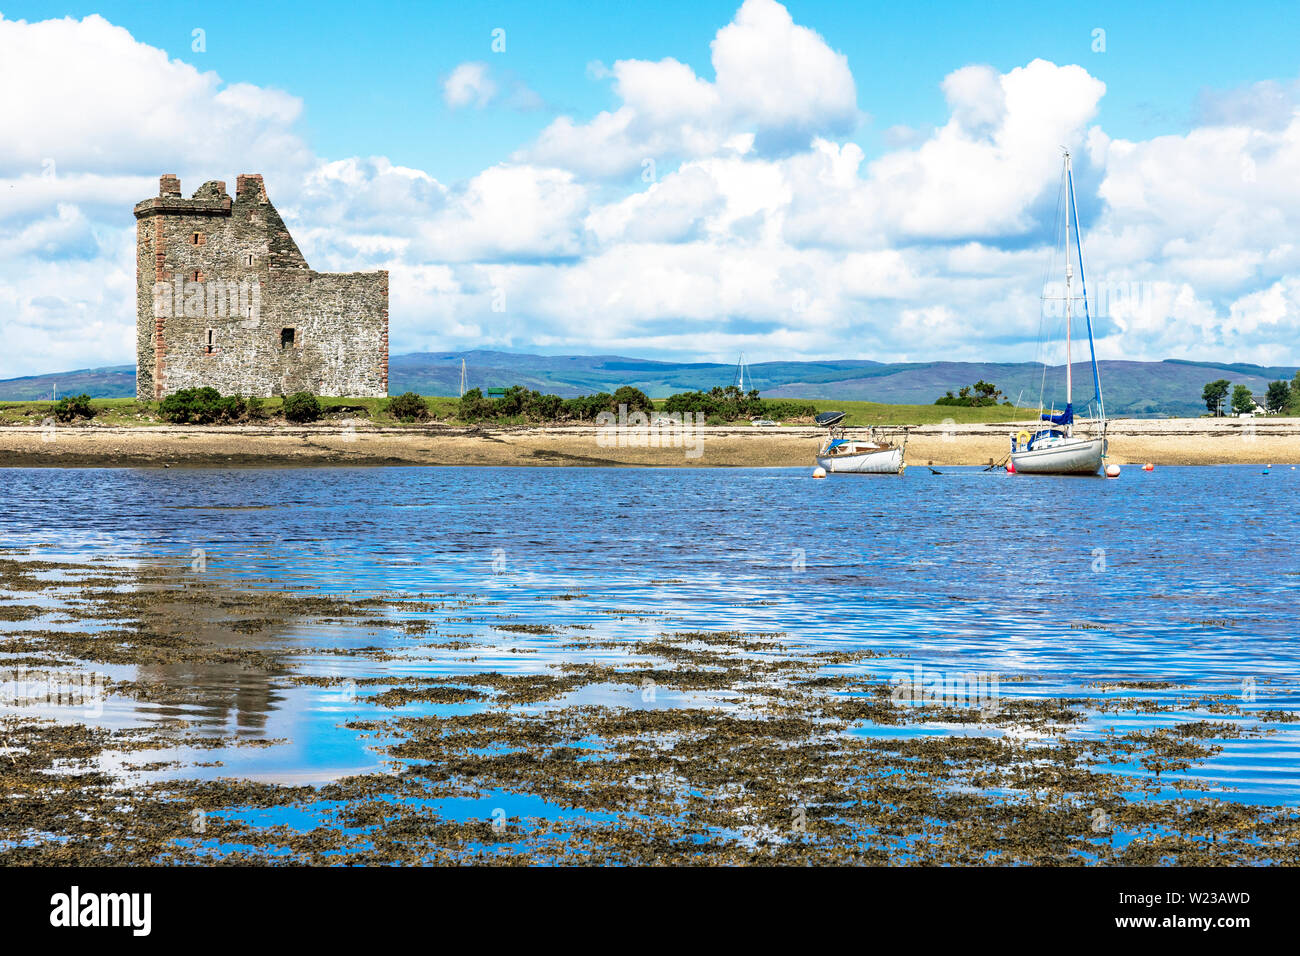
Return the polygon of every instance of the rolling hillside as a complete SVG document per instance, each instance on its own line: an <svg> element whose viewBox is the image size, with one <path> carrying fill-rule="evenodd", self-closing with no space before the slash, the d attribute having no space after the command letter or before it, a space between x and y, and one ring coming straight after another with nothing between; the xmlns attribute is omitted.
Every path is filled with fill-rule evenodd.
<svg viewBox="0 0 1300 956"><path fill-rule="evenodd" d="M84 369L60 373L0 380L0 400L21 401L48 399L57 391L58 396L86 393L93 398L118 398L135 396L135 364L91 369Z"/></svg>

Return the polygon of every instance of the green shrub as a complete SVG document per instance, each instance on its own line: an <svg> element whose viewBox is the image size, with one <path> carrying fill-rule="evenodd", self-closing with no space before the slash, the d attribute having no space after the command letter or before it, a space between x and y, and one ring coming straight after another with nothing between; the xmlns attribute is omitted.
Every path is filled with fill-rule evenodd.
<svg viewBox="0 0 1300 956"><path fill-rule="evenodd" d="M415 392L407 392L390 400L387 404L387 411L398 420L404 422L426 421L429 417L429 409L425 400Z"/></svg>
<svg viewBox="0 0 1300 956"><path fill-rule="evenodd" d="M562 400L562 412L564 417L581 421L594 420L599 413L606 411L616 410L618 404L613 402L613 396L603 392L592 395L582 396Z"/></svg>
<svg viewBox="0 0 1300 956"><path fill-rule="evenodd" d="M738 386L723 387L714 387L708 392L700 391L681 393L670 396L664 404L664 411L670 413L686 413L691 412L704 415L710 419L715 417L727 421L764 415L763 403L757 390L752 390L747 394L742 392Z"/></svg>
<svg viewBox="0 0 1300 956"><path fill-rule="evenodd" d="M306 423L315 421L320 418L322 410L318 398L311 393L303 391L291 394L284 398L282 411L286 420L295 423Z"/></svg>
<svg viewBox="0 0 1300 956"><path fill-rule="evenodd" d="M57 421L66 423L78 418L93 418L96 412L91 406L91 400L89 395L84 393L76 396L65 396L53 405L51 413Z"/></svg>
<svg viewBox="0 0 1300 956"><path fill-rule="evenodd" d="M559 419L563 412L563 400L558 396L553 394L537 395L530 409L530 416L542 421L554 421Z"/></svg>
<svg viewBox="0 0 1300 956"><path fill-rule="evenodd" d="M553 394L543 394L518 385L506 389L503 395L494 399L485 398L479 388L471 389L461 397L457 417L464 422L515 420L522 419L532 422L546 422L570 420L590 421L603 412L616 412L620 404L627 406L629 412L638 411L649 413L654 411L653 401L641 390L630 386L622 386L612 394L605 392L565 399Z"/></svg>
<svg viewBox="0 0 1300 956"><path fill-rule="evenodd" d="M934 405L979 407L994 406L998 404L1000 398L1005 398L1004 394L994 384L981 380L973 386L964 386L960 388L959 393L955 396L950 389L941 397L935 401Z"/></svg>
<svg viewBox="0 0 1300 956"><path fill-rule="evenodd" d="M812 404L783 400L767 400L760 398L757 388L745 394L736 385L724 387L715 387L708 392L700 391L680 393L670 396L664 403L663 411L669 413L693 413L704 415L709 423L718 418L718 423L763 417L779 421L800 418L810 418L816 415L816 408Z"/></svg>
<svg viewBox="0 0 1300 956"><path fill-rule="evenodd" d="M244 399L238 396L223 397L214 387L203 387L180 390L164 398L159 406L159 416L166 421L179 424L207 424L218 421L239 421L244 415L247 407Z"/></svg>
<svg viewBox="0 0 1300 956"><path fill-rule="evenodd" d="M652 400L643 392L635 387L623 386L616 390L610 399L608 411L617 411L620 405L626 405L629 413L635 411L641 411L647 414L655 410Z"/></svg>
<svg viewBox="0 0 1300 956"><path fill-rule="evenodd" d="M458 408L457 417L461 420L467 422L475 422L491 416L491 409L492 403L483 398L482 391L476 387L467 391L461 396Z"/></svg>

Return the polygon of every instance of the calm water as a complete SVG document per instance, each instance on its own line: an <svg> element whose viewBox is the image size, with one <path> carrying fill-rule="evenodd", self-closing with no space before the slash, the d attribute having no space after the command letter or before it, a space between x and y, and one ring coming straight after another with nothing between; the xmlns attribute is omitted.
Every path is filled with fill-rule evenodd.
<svg viewBox="0 0 1300 956"><path fill-rule="evenodd" d="M493 623L589 627L582 636L634 641L668 630L784 631L797 646L896 653L908 659L870 663L874 674L909 673L915 664L942 671L1033 675L1034 681L1002 684L1001 694L1152 697L1228 694L1245 709L1300 709L1300 652L1295 631L1300 545L1294 516L1300 470L1241 467L1126 469L1119 480L1011 476L972 469L910 470L905 478L853 476L811 481L808 469L348 468L210 470L6 469L0 546L45 558L174 564L182 580L197 547L206 553L205 586L466 596L473 605L431 617L441 638L463 636L489 645L441 655L390 629L348 627L305 619L278 620L257 639L292 652L297 673L357 678L484 671L537 672L577 654L560 646L573 637L496 632ZM198 703L166 706L110 699L99 721L118 726L184 715L209 733L288 741L275 746L202 753L224 765L186 772L307 783L383 766L373 742L341 726L348 719L450 710L418 703L394 712L328 687L303 686L254 668L158 668L145 675L109 667L112 677L178 682L201 692ZM1225 750L1192 773L1209 784L1236 788L1229 800L1300 805L1300 731L1289 725L1267 737L1223 741ZM1191 719L1239 719L1188 708L1179 714L1104 714L1077 731L1148 729ZM397 658L383 661L315 653L323 649L372 645L392 649ZM584 689L585 699L639 706L636 688ZM1105 690L1105 681L1174 682L1176 689ZM657 706L724 702L726 695L688 698L660 692ZM920 724L868 733L978 732ZM0 623L8 634L47 623ZM538 812L521 797L511 812Z"/></svg>

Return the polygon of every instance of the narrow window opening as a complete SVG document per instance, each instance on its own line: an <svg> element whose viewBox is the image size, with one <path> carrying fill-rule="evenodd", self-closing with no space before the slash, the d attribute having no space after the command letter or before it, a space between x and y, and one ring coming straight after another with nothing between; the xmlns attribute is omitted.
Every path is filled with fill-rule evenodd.
<svg viewBox="0 0 1300 956"><path fill-rule="evenodd" d="M250 267L254 266L254 257L251 253L245 255L245 266Z"/></svg>
<svg viewBox="0 0 1300 956"><path fill-rule="evenodd" d="M203 237L202 233L198 232L193 232L191 240L193 245L199 245L203 243Z"/></svg>
<svg viewBox="0 0 1300 956"><path fill-rule="evenodd" d="M286 350L294 348L295 344L295 329L291 328L283 328L281 332L281 346L282 350Z"/></svg>
<svg viewBox="0 0 1300 956"><path fill-rule="evenodd" d="M215 339L215 329L206 329L205 351L208 355L214 353Z"/></svg>

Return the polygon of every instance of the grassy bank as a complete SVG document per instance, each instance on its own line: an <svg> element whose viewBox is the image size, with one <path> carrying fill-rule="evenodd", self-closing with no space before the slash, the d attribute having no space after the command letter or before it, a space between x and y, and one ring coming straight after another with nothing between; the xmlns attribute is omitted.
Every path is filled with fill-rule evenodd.
<svg viewBox="0 0 1300 956"><path fill-rule="evenodd" d="M93 399L89 402L96 413L93 422L100 425L127 426L148 426L164 424L158 414L158 402L142 402L129 398ZM389 398L373 398L319 397L324 418L357 418L385 425L401 424L386 411ZM53 403L46 401L0 401L0 424L39 424L53 413ZM453 421L459 400L453 397L426 397L431 416L439 421ZM270 424L281 418L283 402L281 396L262 399L262 408Z"/></svg>
<svg viewBox="0 0 1300 956"><path fill-rule="evenodd" d="M1033 418L1038 410L1003 406L977 407L889 404L859 401L816 399L796 401L814 406L818 412L835 410L846 412L845 424L856 427L929 425L950 422L957 424L980 424ZM158 403L121 399L91 399L91 405L97 411L93 423L102 425L141 426L164 424L158 416ZM356 418L387 426L402 424L387 412L388 398L346 398L320 397L325 418ZM39 424L52 413L53 405L48 401L0 401L0 424ZM433 420L453 424L465 424L457 418L459 398L445 396L424 396ZM281 417L282 398L263 399L263 410L272 423ZM492 422L498 425L538 424L519 418ZM664 400L655 400L655 408L663 408ZM811 424L805 420L785 424Z"/></svg>
<svg viewBox="0 0 1300 956"><path fill-rule="evenodd" d="M927 405L895 405L856 401L812 400L807 402L820 412L831 410L844 411L849 426L938 424L950 420L958 424L1005 421L1024 416L1025 412L1001 406L980 408ZM148 426L162 424L156 402L141 402L128 398L92 399L91 404L95 411L94 424L121 426ZM320 397L325 418L358 418L385 425L401 424L387 411L388 398L342 398ZM0 401L0 424L39 424L52 414L53 404L48 401ZM434 420L462 425L456 417L459 401L458 397L424 396ZM264 412L272 422L281 416L282 398L274 397L262 400ZM522 419L518 421L504 421L496 424L529 424ZM664 400L656 400L655 407L663 407Z"/></svg>

